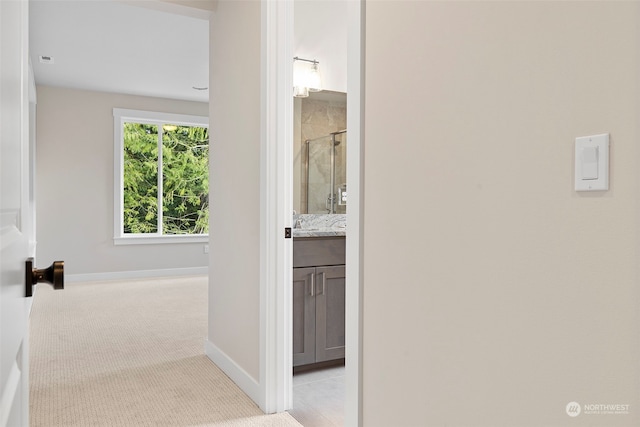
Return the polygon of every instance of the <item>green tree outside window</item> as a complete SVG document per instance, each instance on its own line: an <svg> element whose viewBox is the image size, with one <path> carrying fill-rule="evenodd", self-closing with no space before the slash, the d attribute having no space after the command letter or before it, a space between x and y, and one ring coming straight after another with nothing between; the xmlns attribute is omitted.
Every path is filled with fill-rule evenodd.
<svg viewBox="0 0 640 427"><path fill-rule="evenodd" d="M156 233L164 235L199 234L207 234L209 218L209 184L208 173L209 143L208 128L204 127L163 124L163 125L125 122L123 127L124 147L123 205L124 207L124 234L143 234ZM162 153L159 159L159 146Z"/></svg>

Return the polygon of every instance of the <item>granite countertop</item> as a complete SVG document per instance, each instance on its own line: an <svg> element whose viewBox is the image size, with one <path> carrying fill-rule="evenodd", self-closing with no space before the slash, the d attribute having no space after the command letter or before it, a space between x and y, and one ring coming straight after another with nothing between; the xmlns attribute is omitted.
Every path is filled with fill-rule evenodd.
<svg viewBox="0 0 640 427"><path fill-rule="evenodd" d="M346 236L346 214L298 214L293 216L293 225L292 234L294 238L309 237L319 237L342 236Z"/></svg>

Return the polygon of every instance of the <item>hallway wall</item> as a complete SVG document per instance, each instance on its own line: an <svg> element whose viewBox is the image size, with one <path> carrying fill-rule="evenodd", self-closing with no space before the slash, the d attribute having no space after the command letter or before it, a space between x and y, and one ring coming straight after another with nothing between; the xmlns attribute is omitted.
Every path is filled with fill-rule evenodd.
<svg viewBox="0 0 640 427"><path fill-rule="evenodd" d="M261 79L261 5L259 1L221 1L212 15L210 33L210 118L211 128L210 171L212 200L210 226L209 322L206 352L235 382L245 380L238 385L257 402L260 376L260 337L259 333L260 295L260 203Z"/></svg>
<svg viewBox="0 0 640 427"><path fill-rule="evenodd" d="M366 57L365 122L363 358L364 426L384 426L633 426L640 425L639 307L640 153L640 2L403 1L369 2L366 6ZM575 137L609 132L611 136L610 191L577 194L573 189ZM586 404L630 404L628 414L595 415L584 412ZM391 219L398 217L398 203L389 203L390 196L403 203L402 222L411 224L410 232L400 232ZM571 419L565 409L572 400L584 406L582 415Z"/></svg>

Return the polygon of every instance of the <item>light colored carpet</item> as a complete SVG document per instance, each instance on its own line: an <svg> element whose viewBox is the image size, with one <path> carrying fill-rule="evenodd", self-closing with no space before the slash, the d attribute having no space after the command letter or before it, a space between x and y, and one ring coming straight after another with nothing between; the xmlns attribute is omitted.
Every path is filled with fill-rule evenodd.
<svg viewBox="0 0 640 427"><path fill-rule="evenodd" d="M266 415L218 368L203 354L203 345L207 330L207 277L191 277L114 282L68 284L64 291L55 291L47 285L38 285L31 315L30 372L31 426L274 426L301 426L287 413Z"/></svg>

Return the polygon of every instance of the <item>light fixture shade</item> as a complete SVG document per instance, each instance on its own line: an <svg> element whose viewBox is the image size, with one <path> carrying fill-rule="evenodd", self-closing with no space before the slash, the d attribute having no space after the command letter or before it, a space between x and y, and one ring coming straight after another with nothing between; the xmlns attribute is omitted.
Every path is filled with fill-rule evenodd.
<svg viewBox="0 0 640 427"><path fill-rule="evenodd" d="M301 97L299 98L308 97L309 95L309 90L307 87L301 86L294 86L294 97Z"/></svg>
<svg viewBox="0 0 640 427"><path fill-rule="evenodd" d="M307 83L308 66L309 64L299 60L294 60L293 79L293 87L306 87Z"/></svg>
<svg viewBox="0 0 640 427"><path fill-rule="evenodd" d="M312 60L295 57L294 62L293 76L294 96L297 97L307 97L310 91L313 92L318 92L322 90L322 85L321 76L319 70L319 62L315 60Z"/></svg>
<svg viewBox="0 0 640 427"><path fill-rule="evenodd" d="M312 64L307 77L307 82L309 91L313 92L317 92L322 91L322 81L320 73L318 67L319 64L317 62Z"/></svg>

